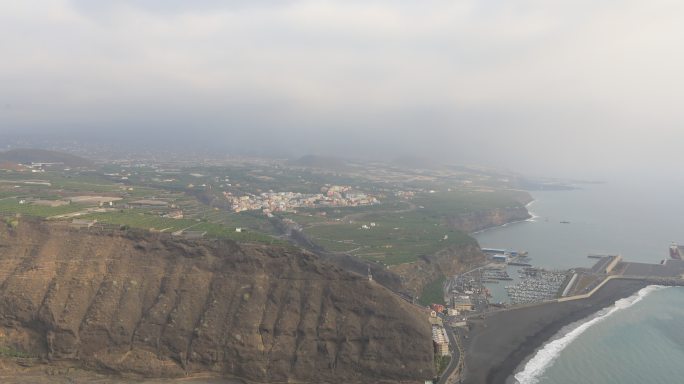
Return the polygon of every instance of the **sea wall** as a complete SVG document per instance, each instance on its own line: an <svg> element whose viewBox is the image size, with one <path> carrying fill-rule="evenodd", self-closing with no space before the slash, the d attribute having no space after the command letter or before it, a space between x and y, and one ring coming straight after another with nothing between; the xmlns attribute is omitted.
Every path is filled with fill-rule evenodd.
<svg viewBox="0 0 684 384"><path fill-rule="evenodd" d="M560 302L553 302L492 313L487 315L485 319L471 319L469 323L471 330L465 356L466 373L464 383L481 383L504 384L518 366L549 340L566 325L585 319L603 308L613 305L617 300L628 297L649 284L638 280L613 279L608 281L590 297Z"/></svg>

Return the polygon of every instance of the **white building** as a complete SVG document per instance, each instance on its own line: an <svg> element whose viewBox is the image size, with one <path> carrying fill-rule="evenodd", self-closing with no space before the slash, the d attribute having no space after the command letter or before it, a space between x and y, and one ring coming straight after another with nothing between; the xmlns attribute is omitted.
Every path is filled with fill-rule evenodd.
<svg viewBox="0 0 684 384"><path fill-rule="evenodd" d="M449 340L445 329L446 328L434 325L433 324L432 329L433 345L434 343L435 353L439 356L443 356L450 355L449 346Z"/></svg>

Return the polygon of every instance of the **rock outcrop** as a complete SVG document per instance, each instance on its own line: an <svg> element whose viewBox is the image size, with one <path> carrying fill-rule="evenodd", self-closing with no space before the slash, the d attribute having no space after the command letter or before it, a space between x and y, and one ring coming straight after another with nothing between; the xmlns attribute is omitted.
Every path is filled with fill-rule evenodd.
<svg viewBox="0 0 684 384"><path fill-rule="evenodd" d="M440 278L449 277L464 272L469 268L482 264L485 260L485 255L481 252L477 242L473 239L472 243L463 246L446 248L434 254L423 257L414 263L397 265L391 268L392 272L400 276L403 284L404 290L411 294L422 295L422 291L425 286Z"/></svg>
<svg viewBox="0 0 684 384"><path fill-rule="evenodd" d="M229 241L184 241L166 235L129 231L91 232L69 228L63 225L20 219L18 225L2 225L0 231L0 350L41 359L47 364L68 362L102 372L133 374L148 377L169 377L200 373L209 373L267 383L378 383L421 382L434 374L430 327L421 311L400 299L385 288L360 276L322 262L316 256L296 249L237 244Z"/></svg>
<svg viewBox="0 0 684 384"><path fill-rule="evenodd" d="M504 208L497 208L489 210L474 211L457 215L447 217L447 223L452 227L459 230L470 233L493 227L498 226L517 221L525 220L531 217L524 205Z"/></svg>
<svg viewBox="0 0 684 384"><path fill-rule="evenodd" d="M476 240L471 237L471 241L460 246L453 246L442 250L434 254L424 256L415 262L391 267L391 271L401 277L403 289L408 292L420 295L425 286L439 279L461 273L469 268L485 262L485 255L480 251L480 247ZM446 224L451 227L460 231L470 233L497 226L517 221L525 220L531 217L524 204L532 200L527 194L518 206L480 210L445 217Z"/></svg>

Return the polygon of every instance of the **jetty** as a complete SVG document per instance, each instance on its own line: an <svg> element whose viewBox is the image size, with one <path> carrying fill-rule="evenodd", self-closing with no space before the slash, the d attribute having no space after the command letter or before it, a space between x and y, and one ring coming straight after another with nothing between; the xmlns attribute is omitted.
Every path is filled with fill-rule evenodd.
<svg viewBox="0 0 684 384"><path fill-rule="evenodd" d="M566 271L548 271L536 268L524 268L522 282L506 289L513 305L501 306L486 306L463 314L465 339L457 337L454 344L458 349L458 357L444 374L438 383L477 383L481 382L504 383L508 375L521 361L567 324L580 320L603 308L610 306L618 299L630 296L643 287L650 285L673 286L684 286L684 260L673 259L654 264L624 261L621 255L589 255L597 262L589 268L576 268ZM477 289L479 285L505 276L505 271L480 267L481 273L474 280L462 275L457 281L470 280L470 289ZM482 279L483 275L490 279Z"/></svg>

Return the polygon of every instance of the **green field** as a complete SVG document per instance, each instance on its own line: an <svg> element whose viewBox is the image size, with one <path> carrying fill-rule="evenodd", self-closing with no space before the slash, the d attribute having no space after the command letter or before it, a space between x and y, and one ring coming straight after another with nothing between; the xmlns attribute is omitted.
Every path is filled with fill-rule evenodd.
<svg viewBox="0 0 684 384"><path fill-rule="evenodd" d="M341 219L351 215L357 216L372 213L387 213L410 210L412 205L407 202L390 199L386 199L380 204L352 207L337 207L315 208L317 209L307 208L301 209L296 216L300 217L304 215L319 212L325 212L326 214L325 218L328 220ZM299 222L296 218L295 221Z"/></svg>
<svg viewBox="0 0 684 384"><path fill-rule="evenodd" d="M20 200L15 198L5 198L0 200L0 213L10 214L15 213L19 213L34 216L47 217L81 211L86 207L79 204L70 204L57 207L52 207L28 204L20 204Z"/></svg>
<svg viewBox="0 0 684 384"><path fill-rule="evenodd" d="M279 216L285 218L290 219L301 225L306 226L313 224L318 224L323 223L329 220L327 217L323 216L314 215L303 213L299 214L291 213L280 213Z"/></svg>
<svg viewBox="0 0 684 384"><path fill-rule="evenodd" d="M439 175L428 177L413 173L405 179L400 175L394 175L391 180L366 178L366 169L352 168L355 173L333 172L267 163L248 164L239 162L224 166L167 166L150 164L106 165L94 170L54 170L41 173L7 172L0 174L0 212L47 217L82 211L89 206L74 203L56 208L18 203L19 199L62 199L81 194L116 196L123 199L114 205L115 211L88 214L81 217L111 224L172 233L180 230L205 231L207 236L263 243L282 242L272 237L277 232L270 221L259 211L233 213L222 192L229 192L236 195L257 194L268 190L318 193L324 185L349 185L378 197L382 203L370 206L350 207L301 208L297 213L281 213L280 217L292 219L304 228L304 232L316 243L331 251L343 252L387 265L410 263L448 247L476 244L466 233L447 227L447 217L487 209L520 206L529 196L524 192L509 190L488 190L483 187L458 185L456 179L444 179ZM128 209L126 204L136 200L153 198L169 202L170 208ZM171 209L182 209L184 219L173 219L161 217ZM398 190L416 192L415 197L409 201L394 196ZM27 183L41 181L48 181L50 186ZM247 230L239 233L234 230L239 227Z"/></svg>
<svg viewBox="0 0 684 384"><path fill-rule="evenodd" d="M467 191L426 193L417 196L409 202L399 201L374 206L340 210L335 214L328 215L326 222L320 219L310 220L299 215L292 218L305 227L304 232L316 243L330 251L350 253L361 258L391 265L414 262L424 255L429 255L451 246L476 245L475 240L465 233L447 226L447 217L475 211L519 206L524 202L525 194L517 191L505 191Z"/></svg>
<svg viewBox="0 0 684 384"><path fill-rule="evenodd" d="M472 191L468 190L460 190L449 192L439 192L432 194L424 194L416 197L411 201L415 204L424 207L422 209L427 216L441 217L471 212L501 208L514 207L524 205L529 195L525 192L513 190L504 190L484 191L476 190Z"/></svg>
<svg viewBox="0 0 684 384"><path fill-rule="evenodd" d="M182 230L206 232L206 237L219 238L224 238L246 242L255 242L271 244L286 244L284 242L262 233L248 229L239 233L235 231L236 226L230 226L220 222L209 222L203 219L179 219L165 218L158 215L147 213L140 210L127 210L122 212L116 212L96 213L80 216L82 218L110 224L171 233ZM245 224L248 220L241 225L247 228ZM236 223L241 221L236 219Z"/></svg>
<svg viewBox="0 0 684 384"><path fill-rule="evenodd" d="M131 227L168 232L174 232L198 225L200 223L189 219L177 219L165 218L158 215L147 213L141 210L126 210L122 212L118 212L95 213L81 216L81 218L89 220L95 220L102 222L119 225L127 225Z"/></svg>
<svg viewBox="0 0 684 384"><path fill-rule="evenodd" d="M50 171L42 173L6 172L0 175L0 213L9 214L22 214L41 217L49 217L82 211L95 205L72 204L56 207L33 205L29 203L19 204L19 200L44 199L57 200L76 195L90 195L94 194L120 197L123 199L114 204L121 206L135 200L152 198L163 199L183 210L185 219L174 219L161 217L172 208L131 209L119 208L115 211L83 214L79 218L93 220L114 225L166 232L173 232L182 230L203 231L207 233L207 237L224 238L248 242L272 243L284 244L284 242L269 236L274 230L267 219L262 215L254 213L236 214L208 206L199 202L194 196L186 194L183 189L175 188L168 189L152 187L146 183L140 184L124 185L115 177L104 176L104 172L117 172L121 168L109 166L106 170L78 172ZM148 180L156 174L155 170L129 170L137 175L138 179ZM45 181L51 185L32 184L27 182ZM183 175L184 179L193 180L193 176ZM238 227L246 229L239 233L234 230Z"/></svg>
<svg viewBox="0 0 684 384"><path fill-rule="evenodd" d="M337 222L305 228L305 233L322 246L332 251L347 252L365 259L381 262L388 265L393 265L416 261L421 255L429 255L450 246L458 246L474 243L473 239L463 232L446 227L441 221L424 215L419 211L401 213L370 213L361 220L341 223ZM364 229L364 224L369 229Z"/></svg>

